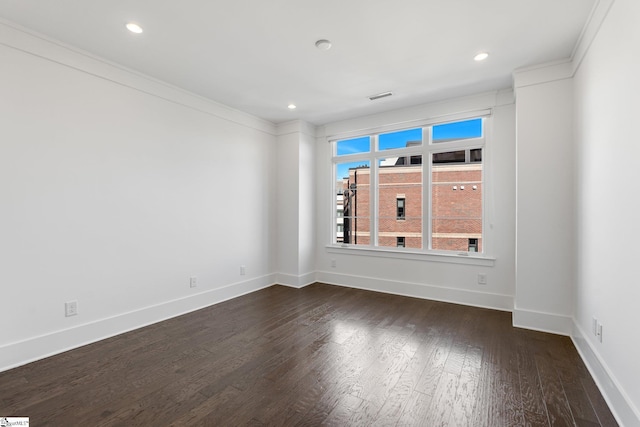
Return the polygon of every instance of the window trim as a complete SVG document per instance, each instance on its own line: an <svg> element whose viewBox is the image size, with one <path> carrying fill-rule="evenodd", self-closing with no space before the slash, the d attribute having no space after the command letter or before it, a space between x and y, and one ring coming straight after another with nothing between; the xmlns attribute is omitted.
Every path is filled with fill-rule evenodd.
<svg viewBox="0 0 640 427"><path fill-rule="evenodd" d="M487 177L487 169L490 164L488 150L491 133L492 109L486 109L421 120L415 120L336 134L327 136L326 141L332 145L331 157L332 181L335 181L337 165L343 163L365 161L369 162L370 184L372 190L370 200L371 224L370 243L366 245L335 243L334 230L326 247L329 252L365 253L372 256L397 257L408 259L425 259L431 261L451 262L478 265L493 265L495 258L489 255L490 244L487 240L488 230L487 205L488 191L482 191L482 252L471 252L438 250L432 248L432 219L431 205L432 153L465 150L469 151L478 148L483 149L482 162L482 181L484 187ZM378 246L378 223L374 218L377 212L379 198L377 193L379 168L378 159L385 157L410 157L417 155L422 156L423 178L423 210L422 221L423 247L419 249L398 248L393 246ZM478 138L469 138L444 142L431 142L432 126L474 119L483 118L483 136ZM378 150L378 138L380 134L410 129L422 126L423 132L422 145L383 150ZM371 146L369 152L337 156L335 141L362 137L370 136ZM335 182L331 186L335 198Z"/></svg>
<svg viewBox="0 0 640 427"><path fill-rule="evenodd" d="M434 251L427 252L414 250L405 248L362 246L331 244L324 247L327 253L343 254L387 258L435 262L493 267L495 264L496 258L483 253L453 252L450 251L445 253Z"/></svg>

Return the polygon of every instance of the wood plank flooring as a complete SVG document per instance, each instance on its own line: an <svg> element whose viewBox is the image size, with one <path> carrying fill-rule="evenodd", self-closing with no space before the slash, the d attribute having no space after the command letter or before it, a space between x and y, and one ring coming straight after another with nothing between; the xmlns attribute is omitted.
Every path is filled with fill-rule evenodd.
<svg viewBox="0 0 640 427"><path fill-rule="evenodd" d="M511 327L510 313L345 288L318 283L299 290L279 285L30 364L0 374L0 416L28 416L33 426L155 426L159 425L278 426L613 426L617 424L569 338Z"/></svg>

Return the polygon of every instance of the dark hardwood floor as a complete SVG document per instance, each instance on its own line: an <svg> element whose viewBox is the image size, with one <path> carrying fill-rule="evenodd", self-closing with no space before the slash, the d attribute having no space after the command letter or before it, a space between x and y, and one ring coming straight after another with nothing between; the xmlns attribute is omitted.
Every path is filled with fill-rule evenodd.
<svg viewBox="0 0 640 427"><path fill-rule="evenodd" d="M201 310L17 368L0 374L0 416L28 416L32 426L190 426L199 425L236 426L250 425L419 426L611 426L617 424L569 338L511 327L510 313L318 284L298 290L278 285Z"/></svg>

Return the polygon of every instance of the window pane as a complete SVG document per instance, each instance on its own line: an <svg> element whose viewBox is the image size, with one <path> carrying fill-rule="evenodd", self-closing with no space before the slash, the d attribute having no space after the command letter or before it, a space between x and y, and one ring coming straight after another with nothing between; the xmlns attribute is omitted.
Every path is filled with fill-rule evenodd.
<svg viewBox="0 0 640 427"><path fill-rule="evenodd" d="M453 163L432 165L432 227L431 244L433 249L466 252L470 250L482 253L482 160L477 160L472 163L459 164ZM482 158L481 153L477 157Z"/></svg>
<svg viewBox="0 0 640 427"><path fill-rule="evenodd" d="M481 162L482 160L482 149L471 149L470 152L470 162L474 163L475 162Z"/></svg>
<svg viewBox="0 0 640 427"><path fill-rule="evenodd" d="M399 163L397 158L378 159L378 182L378 246L387 247L397 247L401 237L404 247L411 248L422 248L422 173L421 156L413 156L421 158L417 164Z"/></svg>
<svg viewBox="0 0 640 427"><path fill-rule="evenodd" d="M380 150L384 150L409 147L422 145L422 129L420 128L406 130L379 135L378 145Z"/></svg>
<svg viewBox="0 0 640 427"><path fill-rule="evenodd" d="M359 161L361 162L341 163L336 165L336 212L342 211L342 215L338 214L336 220L336 243L340 243L360 245L370 245L370 214L369 210L370 192L370 165L368 161Z"/></svg>
<svg viewBox="0 0 640 427"><path fill-rule="evenodd" d="M456 163L465 163L466 159L466 155L465 150L458 150L460 151L455 151L440 153L433 153L433 164Z"/></svg>
<svg viewBox="0 0 640 427"><path fill-rule="evenodd" d="M432 140L434 143L438 143L456 140L475 138L482 137L482 119L476 119L433 126L432 131Z"/></svg>
<svg viewBox="0 0 640 427"><path fill-rule="evenodd" d="M340 140L336 142L336 148L338 156L361 153L365 153L370 151L370 142L371 138L368 136L358 138L346 140Z"/></svg>

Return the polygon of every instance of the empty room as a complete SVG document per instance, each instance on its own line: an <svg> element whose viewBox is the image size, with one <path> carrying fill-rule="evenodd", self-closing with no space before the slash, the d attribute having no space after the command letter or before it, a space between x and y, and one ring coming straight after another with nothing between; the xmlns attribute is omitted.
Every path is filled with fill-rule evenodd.
<svg viewBox="0 0 640 427"><path fill-rule="evenodd" d="M636 0L433 0L263 1L193 0L184 2L3 0L0 13L0 425L147 426L151 425L282 426L640 426L640 322L637 251L621 241L634 242L639 207L635 159L639 159L640 3Z"/></svg>

